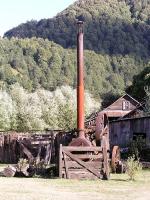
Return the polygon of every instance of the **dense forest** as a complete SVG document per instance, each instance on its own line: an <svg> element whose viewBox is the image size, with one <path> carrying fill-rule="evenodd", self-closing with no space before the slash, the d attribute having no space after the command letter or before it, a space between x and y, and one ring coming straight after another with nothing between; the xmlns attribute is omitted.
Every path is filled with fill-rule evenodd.
<svg viewBox="0 0 150 200"><path fill-rule="evenodd" d="M65 85L69 85L75 88L76 84L76 51L71 49L65 49L58 45L53 42L39 38L25 39L20 39L14 38L10 39L4 38L6 39L0 39L0 87L6 89L10 87L13 84L17 82L22 86L29 91L34 91L35 89L42 88L53 91L58 86ZM132 83L132 77L147 66L146 62L140 58L136 58L135 56L130 57L129 55L124 56L120 55L114 56L107 55L97 54L93 51L85 50L85 88L91 92L96 98L107 96L108 93L116 94L120 94L124 91L126 87Z"/></svg>
<svg viewBox="0 0 150 200"><path fill-rule="evenodd" d="M103 54L118 55L118 54L125 55L135 55L143 58L147 58L150 54L150 0L77 0L74 4L70 6L65 10L60 13L55 17L51 19L43 19L39 21L32 21L22 24L17 27L12 29L5 33L5 36L8 37L29 38L34 37L48 38L49 40L59 44L65 48L75 48L76 33L76 29L75 22L79 19L85 21L85 48L91 50L97 51Z"/></svg>
<svg viewBox="0 0 150 200"><path fill-rule="evenodd" d="M149 66L150 56L150 0L79 0L51 19L43 19L39 21L31 21L20 25L6 32L3 39L0 39L0 83L2 88L8 88L17 81L22 86L29 91L33 91L41 87L48 90L55 90L57 86L64 85L69 85L75 88L76 82L76 54L75 50L76 44L76 20L85 20L85 87L97 98L102 98L106 101L113 95L119 95L132 84L133 76L142 72L145 68Z"/></svg>

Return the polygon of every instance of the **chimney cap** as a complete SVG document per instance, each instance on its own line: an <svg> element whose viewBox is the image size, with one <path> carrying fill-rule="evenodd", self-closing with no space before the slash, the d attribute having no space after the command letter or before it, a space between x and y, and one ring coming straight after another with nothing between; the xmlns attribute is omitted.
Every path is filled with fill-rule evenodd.
<svg viewBox="0 0 150 200"><path fill-rule="evenodd" d="M84 32L83 28L84 30L84 22L79 20L77 22L77 32L79 33L83 33Z"/></svg>
<svg viewBox="0 0 150 200"><path fill-rule="evenodd" d="M78 19L77 24L80 25L84 24L84 21L79 20Z"/></svg>

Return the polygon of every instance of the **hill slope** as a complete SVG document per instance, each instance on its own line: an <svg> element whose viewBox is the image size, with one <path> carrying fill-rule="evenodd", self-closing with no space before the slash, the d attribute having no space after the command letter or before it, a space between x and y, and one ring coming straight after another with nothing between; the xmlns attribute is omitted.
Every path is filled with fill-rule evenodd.
<svg viewBox="0 0 150 200"><path fill-rule="evenodd" d="M31 91L35 90L37 88L42 87L49 90L55 90L57 86L64 85L69 85L75 87L76 83L76 50L66 49L62 48L61 46L47 40L34 38L30 39L18 39L13 38L9 40L5 38L0 40L0 87L8 87L16 82L18 82L25 88ZM143 69L146 65L142 59L128 56L127 55L124 57L120 55L117 56L113 56L97 54L93 51L85 50L85 87L93 94L98 97L104 94L109 93L121 93L127 85L130 85L132 80L133 75L136 74Z"/></svg>
<svg viewBox="0 0 150 200"><path fill-rule="evenodd" d="M21 38L32 37L36 36L37 37L47 38L52 41L59 44L65 48L75 48L76 29L75 22L78 19L84 19L85 23L85 48L88 49L97 51L102 53L111 55L114 54L119 54L124 55L128 54L137 55L141 57L147 58L150 54L150 0L79 0L72 5L52 19L43 19L39 21L32 21L22 24L17 27L12 29L5 33L5 37L11 37L13 36Z"/></svg>
<svg viewBox="0 0 150 200"><path fill-rule="evenodd" d="M77 19L83 19L85 22L85 50L85 72L86 88L97 97L112 93L119 94L127 87L131 84L134 75L138 74L147 66L150 59L150 0L79 0L60 13L55 17L51 19L45 19L38 21L31 21L21 25L5 33L5 37L31 38L33 39L16 39L12 38L11 40L5 39L0 40L1 45L5 48L0 50L0 79L7 87L14 82L18 82L29 90L33 90L39 87L44 87L45 89L54 90L57 86L65 84L75 86L76 80L76 53L74 49L76 46L76 27L75 23ZM43 38L46 40L40 39L32 38L33 36Z"/></svg>

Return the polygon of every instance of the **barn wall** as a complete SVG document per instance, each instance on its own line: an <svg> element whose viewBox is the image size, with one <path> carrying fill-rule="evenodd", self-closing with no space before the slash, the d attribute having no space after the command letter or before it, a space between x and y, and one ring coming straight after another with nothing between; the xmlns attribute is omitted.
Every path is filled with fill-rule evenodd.
<svg viewBox="0 0 150 200"><path fill-rule="evenodd" d="M114 145L118 145L122 147L126 147L132 141L133 137L133 133L145 133L146 135L146 145L150 147L150 117L144 117L140 118L126 119L114 121L110 122L109 126L110 134L110 142L111 146Z"/></svg>

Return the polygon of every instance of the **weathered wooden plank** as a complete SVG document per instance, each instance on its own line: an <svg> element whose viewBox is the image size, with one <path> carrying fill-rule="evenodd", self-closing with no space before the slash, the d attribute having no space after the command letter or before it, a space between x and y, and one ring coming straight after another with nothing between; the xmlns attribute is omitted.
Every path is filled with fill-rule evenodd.
<svg viewBox="0 0 150 200"><path fill-rule="evenodd" d="M87 152L102 152L102 148L100 147L74 147L68 146L64 146L61 148L65 151L67 151L74 152L72 151L78 152L76 151Z"/></svg>
<svg viewBox="0 0 150 200"><path fill-rule="evenodd" d="M103 178L109 179L110 174L109 165L108 154L107 149L106 138L107 137L103 136L102 145L103 152L104 162L104 175L105 177Z"/></svg>
<svg viewBox="0 0 150 200"><path fill-rule="evenodd" d="M45 164L48 164L49 165L51 161L52 149L52 144L48 144L46 147L46 153L44 161L45 159L44 163L45 161Z"/></svg>
<svg viewBox="0 0 150 200"><path fill-rule="evenodd" d="M40 144L38 149L38 153L36 157L36 163L37 165L40 161L40 156L41 152L42 144Z"/></svg>
<svg viewBox="0 0 150 200"><path fill-rule="evenodd" d="M99 177L99 174L97 170L92 167L91 167L87 164L81 160L76 157L76 155L74 155L71 153L67 151L66 150L65 152L63 148L63 152L73 160L80 164L81 166L85 167L88 171L92 173L96 176Z"/></svg>
<svg viewBox="0 0 150 200"><path fill-rule="evenodd" d="M62 144L60 144L59 155L59 178L62 178Z"/></svg>
<svg viewBox="0 0 150 200"><path fill-rule="evenodd" d="M50 143L49 139L48 141L40 140L38 141L32 141L31 144L34 145L39 145L42 141L43 146L45 144L49 144Z"/></svg>
<svg viewBox="0 0 150 200"><path fill-rule="evenodd" d="M69 171L71 169L75 169L75 168L79 169L83 169L84 167L79 164L75 161L68 161L67 163ZM97 161L93 162L95 161L91 161L89 162L85 162L90 166L88 167L92 167L96 169L101 169L102 167L102 162ZM64 168L64 164L62 164L62 168Z"/></svg>
<svg viewBox="0 0 150 200"><path fill-rule="evenodd" d="M21 146L23 153L28 157L29 161L32 161L34 158L32 154L24 145L25 144L23 144L19 141L18 141L20 146Z"/></svg>
<svg viewBox="0 0 150 200"><path fill-rule="evenodd" d="M102 160L103 159L103 155L101 154L96 155L88 154L74 154L72 155L76 155L76 157L83 160L87 160L91 159L96 160ZM70 160L70 158L66 159L68 158L65 159Z"/></svg>
<svg viewBox="0 0 150 200"><path fill-rule="evenodd" d="M85 180L90 179L90 180L94 179L92 180L98 179L100 179L98 178L102 175L99 173L99 177L98 177L87 171L83 170L71 170L73 171L69 170L69 173L70 179L80 179L81 181L81 179ZM64 174L64 171L63 172Z"/></svg>
<svg viewBox="0 0 150 200"><path fill-rule="evenodd" d="M66 154L63 152L64 166L65 170L66 178L69 179L69 174L68 167L68 163L66 159Z"/></svg>
<svg viewBox="0 0 150 200"><path fill-rule="evenodd" d="M0 162L3 162L4 158L4 136L2 134L0 137Z"/></svg>

